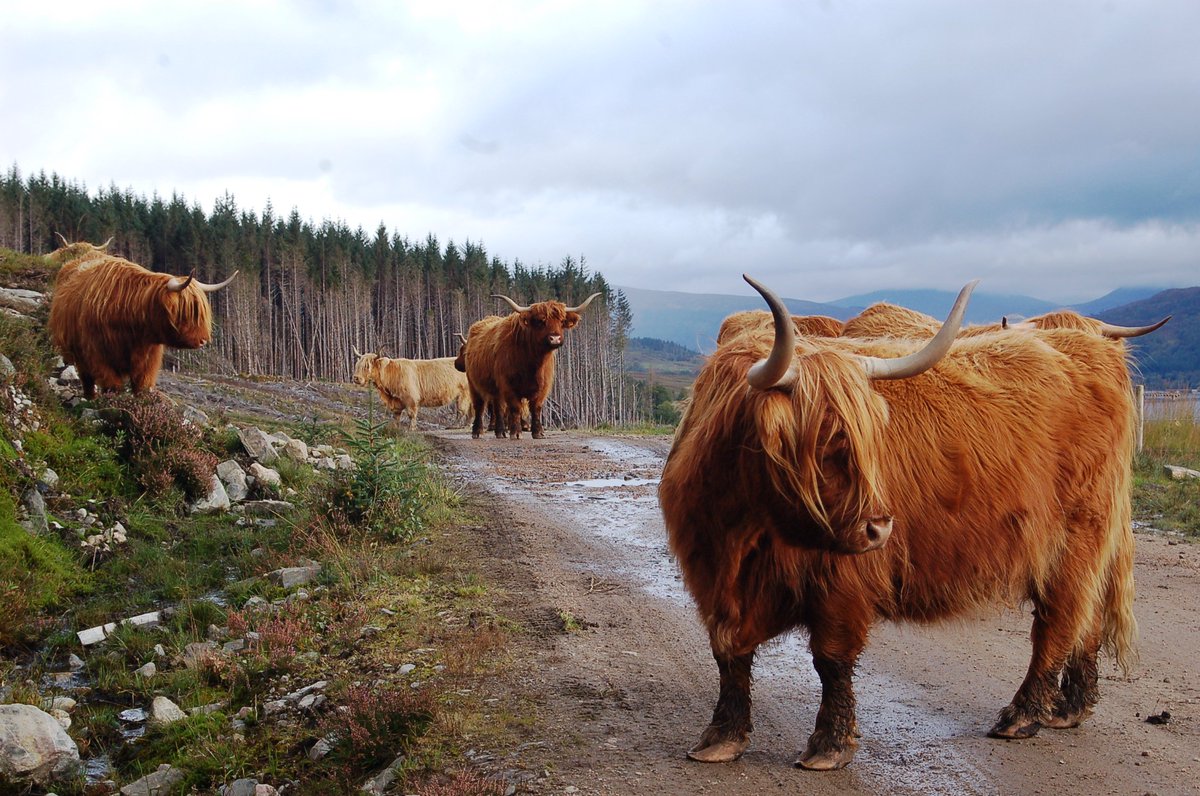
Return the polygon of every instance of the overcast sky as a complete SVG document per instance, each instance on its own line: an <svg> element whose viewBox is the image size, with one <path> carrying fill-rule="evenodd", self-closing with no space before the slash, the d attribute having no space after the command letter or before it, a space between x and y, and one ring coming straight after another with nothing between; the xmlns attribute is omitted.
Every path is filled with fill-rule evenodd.
<svg viewBox="0 0 1200 796"><path fill-rule="evenodd" d="M57 173L94 191L111 184L143 194L180 195L206 209L228 190L242 209L298 210L306 219L341 219L373 234L379 223L410 238L483 242L490 255L535 266L581 256L613 284L693 292L749 293L739 275L748 271L788 297L825 300L884 287L956 288L978 276L983 291L1024 293L1062 302L1091 299L1121 285L1191 286L1200 279L1200 1L1006 0L647 2L523 2L434 0L430 2L133 2L0 0L0 166Z"/></svg>

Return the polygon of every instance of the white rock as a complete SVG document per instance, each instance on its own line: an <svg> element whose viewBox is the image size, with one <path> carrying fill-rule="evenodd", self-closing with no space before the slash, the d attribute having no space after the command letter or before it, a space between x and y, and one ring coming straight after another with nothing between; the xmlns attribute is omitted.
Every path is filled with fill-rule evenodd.
<svg viewBox="0 0 1200 796"><path fill-rule="evenodd" d="M308 458L308 446L304 441L297 439L289 438L284 447L283 454L293 460L300 463L305 463Z"/></svg>
<svg viewBox="0 0 1200 796"><path fill-rule="evenodd" d="M79 775L81 767L78 747L54 717L34 706L21 704L0 705L0 778L16 781L31 781L42 786Z"/></svg>
<svg viewBox="0 0 1200 796"><path fill-rule="evenodd" d="M272 438L260 429L256 427L250 427L245 429L239 429L238 434L244 448L251 457L265 464L272 464L279 456L272 445Z"/></svg>
<svg viewBox="0 0 1200 796"><path fill-rule="evenodd" d="M230 498L223 484L218 476L214 474L211 480L209 494L204 498L195 502L190 508L190 513L214 513L228 510L231 505Z"/></svg>
<svg viewBox="0 0 1200 796"><path fill-rule="evenodd" d="M1180 466L1170 465L1164 465L1167 475L1174 480L1200 479L1200 471Z"/></svg>
<svg viewBox="0 0 1200 796"><path fill-rule="evenodd" d="M162 727L183 719L187 719L187 714L172 701L165 696L158 696L152 701L148 723L151 727Z"/></svg>
<svg viewBox="0 0 1200 796"><path fill-rule="evenodd" d="M149 662L136 670L135 670L134 674L141 677L149 679L154 677L157 672L157 668L154 662Z"/></svg>
<svg viewBox="0 0 1200 796"><path fill-rule="evenodd" d="M275 470L264 466L258 462L255 462L250 465L249 472L256 480L261 481L265 484L278 489L281 485L281 479L279 473Z"/></svg>
<svg viewBox="0 0 1200 796"><path fill-rule="evenodd" d="M162 764L155 772L119 789L121 796L162 796L174 792L175 786L182 782L185 776L184 772L167 764Z"/></svg>
<svg viewBox="0 0 1200 796"><path fill-rule="evenodd" d="M246 474L238 462L234 460L227 460L217 465L217 474L224 485L230 501L235 503L244 500L249 492L249 485Z"/></svg>
<svg viewBox="0 0 1200 796"><path fill-rule="evenodd" d="M65 367L59 375L59 381L65 383L78 382L80 379L77 370L73 364Z"/></svg>

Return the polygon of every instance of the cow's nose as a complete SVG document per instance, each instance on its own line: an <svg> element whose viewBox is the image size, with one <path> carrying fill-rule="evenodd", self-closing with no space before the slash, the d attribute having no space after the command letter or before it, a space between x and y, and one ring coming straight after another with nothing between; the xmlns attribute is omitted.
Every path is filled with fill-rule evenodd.
<svg viewBox="0 0 1200 796"><path fill-rule="evenodd" d="M862 552L864 552L880 548L886 543L892 531L893 520L892 516L871 518L867 520L865 530L867 545Z"/></svg>
<svg viewBox="0 0 1200 796"><path fill-rule="evenodd" d="M562 345L563 339L561 335L555 335L549 335L549 341L550 345L554 346L558 346Z"/></svg>

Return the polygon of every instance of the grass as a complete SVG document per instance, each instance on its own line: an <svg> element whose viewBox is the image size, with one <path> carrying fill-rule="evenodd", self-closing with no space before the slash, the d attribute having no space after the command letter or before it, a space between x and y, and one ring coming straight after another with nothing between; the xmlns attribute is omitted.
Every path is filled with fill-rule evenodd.
<svg viewBox="0 0 1200 796"><path fill-rule="evenodd" d="M267 525L239 522L237 515L194 516L187 513L185 467L156 478L170 463L200 465L242 456L240 443L221 417L209 433L181 432L169 409L128 400L93 402L110 421L100 428L61 404L45 384L54 357L40 320L21 321L0 313L0 346L19 370L13 384L35 401L40 426L36 431L5 428L0 437L0 690L11 701L38 702L50 693L38 685L48 673L62 672L69 653L83 657L90 694L80 698L70 731L86 758L107 753L122 785L168 762L185 770L183 790L209 793L243 775L278 784L295 780L300 794L354 792L375 767L406 753L402 792L460 796L499 792L495 784L459 771L467 731L477 740L519 729L529 718L520 710L503 711L480 700L502 669L514 625L497 613L493 588L472 569L472 541L454 533L463 521L459 495L440 480L420 439L336 422L300 420L286 430L312 444L328 442L351 452L361 467L352 473L316 471L306 465L282 461L276 466L297 510ZM160 693L185 709L219 703L221 710L150 731L134 745L123 740L118 712L131 706L145 707ZM59 486L47 496L48 514L64 527L35 537L17 523L19 501L48 466L60 475ZM264 716L262 704L316 680L327 680L328 710L280 719ZM93 560L79 544L82 506L105 527L118 520L127 530L127 541ZM157 629L121 626L104 643L84 649L75 637L78 630L165 607L173 610ZM321 575L300 600L262 575L312 559L322 564ZM0 277L44 290L47 270L40 258L23 258L0 250ZM218 652L194 669L181 666L179 656L188 645L211 636L250 639L244 652ZM344 742L323 762L310 761L304 752L328 729L323 721L358 729L359 743ZM86 792L83 781L55 786L62 796ZM244 608L252 596L275 604L263 612ZM153 660L159 670L152 678L135 675L135 669ZM248 415L243 422L272 426Z"/></svg>
<svg viewBox="0 0 1200 796"><path fill-rule="evenodd" d="M1135 519L1160 529L1174 531L1194 539L1200 538L1200 479L1173 480L1166 474L1165 465L1181 466L1200 471L1200 425L1196 422L1192 403L1181 402L1156 418L1145 422L1143 448L1135 460L1133 500Z"/></svg>

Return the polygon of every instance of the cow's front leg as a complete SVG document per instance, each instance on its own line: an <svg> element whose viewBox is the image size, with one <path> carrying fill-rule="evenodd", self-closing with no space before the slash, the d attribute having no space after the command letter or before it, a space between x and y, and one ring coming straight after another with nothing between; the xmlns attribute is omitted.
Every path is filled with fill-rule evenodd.
<svg viewBox="0 0 1200 796"><path fill-rule="evenodd" d="M856 736L855 701L852 682L854 662L819 657L814 653L814 665L822 684L822 697L814 731L808 741L806 749L795 762L795 766L813 770L832 770L842 768L851 762L858 747Z"/></svg>
<svg viewBox="0 0 1200 796"><path fill-rule="evenodd" d="M720 686L718 700L713 712L712 720L699 741L687 754L689 758L703 762L726 762L735 760L743 754L749 745L749 735L753 728L751 720L751 673L753 653L741 655L722 655L714 651L720 674Z"/></svg>
<svg viewBox="0 0 1200 796"><path fill-rule="evenodd" d="M536 439L540 439L544 438L544 434L542 422L542 405L530 402L529 406L530 414L530 429L532 438ZM518 414L518 422L521 420Z"/></svg>

